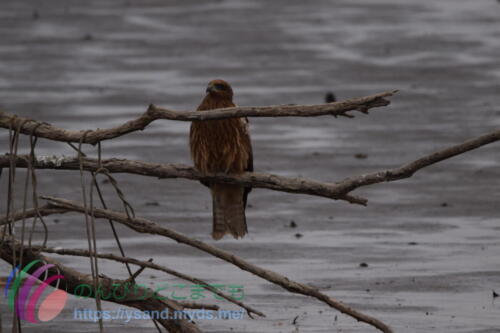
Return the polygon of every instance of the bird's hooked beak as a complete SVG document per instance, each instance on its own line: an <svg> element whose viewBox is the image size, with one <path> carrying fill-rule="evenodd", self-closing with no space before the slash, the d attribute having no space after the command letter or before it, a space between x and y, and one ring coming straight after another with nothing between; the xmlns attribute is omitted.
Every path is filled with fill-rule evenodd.
<svg viewBox="0 0 500 333"><path fill-rule="evenodd" d="M206 89L206 93L208 94L212 92L215 92L216 90L213 84L209 84Z"/></svg>

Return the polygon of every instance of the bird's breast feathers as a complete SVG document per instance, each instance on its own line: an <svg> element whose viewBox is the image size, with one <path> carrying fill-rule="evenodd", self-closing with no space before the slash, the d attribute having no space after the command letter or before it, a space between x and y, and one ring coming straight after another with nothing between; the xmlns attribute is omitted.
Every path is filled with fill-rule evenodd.
<svg viewBox="0 0 500 333"><path fill-rule="evenodd" d="M229 118L217 120L193 121L191 125L190 138L190 146L192 158L197 169L205 173L210 172L225 172L240 173L246 170L252 154L251 143L248 128L248 121L244 118ZM208 93L198 108L198 112L220 108L236 107L231 99L223 97L214 97Z"/></svg>
<svg viewBox="0 0 500 333"><path fill-rule="evenodd" d="M248 130L248 125L245 119L239 118L232 118L228 119L199 121L194 121L191 126L190 141L191 154L196 168L203 172L228 172L239 173L244 172L248 164L251 152L250 140Z"/></svg>

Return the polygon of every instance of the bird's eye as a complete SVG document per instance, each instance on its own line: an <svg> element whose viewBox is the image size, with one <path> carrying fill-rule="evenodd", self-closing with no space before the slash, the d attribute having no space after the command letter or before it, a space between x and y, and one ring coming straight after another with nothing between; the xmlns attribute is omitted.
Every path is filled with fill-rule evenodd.
<svg viewBox="0 0 500 333"><path fill-rule="evenodd" d="M225 85L223 84L216 84L214 85L216 89L217 90L227 90Z"/></svg>

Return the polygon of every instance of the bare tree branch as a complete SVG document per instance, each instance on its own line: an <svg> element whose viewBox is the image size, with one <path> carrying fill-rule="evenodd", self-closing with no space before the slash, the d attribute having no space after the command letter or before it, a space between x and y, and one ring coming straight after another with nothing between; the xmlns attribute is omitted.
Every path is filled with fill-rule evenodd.
<svg viewBox="0 0 500 333"><path fill-rule="evenodd" d="M198 309L214 310L215 311L219 310L221 308L217 305L213 304L202 303L186 301L177 301L183 308Z"/></svg>
<svg viewBox="0 0 500 333"><path fill-rule="evenodd" d="M20 132L28 135L32 133L36 136L56 141L79 143L81 139L83 143L93 144L121 136L135 131L142 130L152 122L159 119L165 119L183 121L222 119L236 117L288 117L292 116L307 117L327 115L352 117L346 112L355 111L367 113L370 108L385 106L391 103L384 98L392 96L397 91L391 91L364 97L350 99L340 102L318 105L283 105L259 107L235 107L202 112L192 111L175 111L150 105L147 111L137 118L114 128L83 131L70 131L56 127L50 124L16 116L5 112L0 112L0 127L7 128L13 124L25 123L21 126Z"/></svg>
<svg viewBox="0 0 500 333"><path fill-rule="evenodd" d="M0 218L0 226L7 224L11 222L15 222L23 219L31 218L37 216L37 211L33 208L27 209L24 213L22 209L12 213L9 219L5 217ZM52 208L48 205L45 205L38 208L38 212L39 212L41 216L47 216L53 214L62 214L68 211L64 209Z"/></svg>
<svg viewBox="0 0 500 333"><path fill-rule="evenodd" d="M351 203L365 205L367 200L363 198L346 195L337 195L334 191L335 185L302 178L294 178L262 173L224 174L225 173L210 174L206 175L189 166L180 164L166 164L136 161L123 159L102 159L101 166L112 173L125 173L162 178L184 178L194 180L212 181L236 184L241 184L258 188L266 188L278 191L307 194L319 196L337 200L345 200ZM40 169L52 169L79 170L79 159L70 157L54 157L47 157L37 158L34 163L34 167ZM98 160L86 158L83 161L83 169L90 171L95 171L99 169ZM9 167L11 159L7 154L0 157L0 168L5 167ZM18 156L15 162L17 168L25 168L28 164L23 156Z"/></svg>
<svg viewBox="0 0 500 333"><path fill-rule="evenodd" d="M336 184L334 192L338 195L346 194L360 187L385 182L390 182L411 177L414 173L423 168L483 146L500 140L500 129L466 141L462 143L440 150L403 165L401 167L359 176L348 178Z"/></svg>
<svg viewBox="0 0 500 333"><path fill-rule="evenodd" d="M145 233L163 236L196 248L235 265L243 270L250 272L291 292L313 297L327 304L331 307L358 320L373 326L386 333L391 333L393 332L387 325L375 318L362 313L320 292L316 289L306 285L293 281L278 273L261 268L242 259L229 252L220 249L195 239L186 236L170 229L161 226L144 218L130 218L126 215L118 212L104 209L94 209L93 213L94 217L98 218L111 219L128 227L140 233ZM58 198L43 196L42 198L49 201L49 204L56 208L62 208L86 214L91 214L90 208L86 210L83 206L76 202Z"/></svg>
<svg viewBox="0 0 500 333"><path fill-rule="evenodd" d="M14 242L10 239L0 244L0 258L17 266L21 263L18 262L22 251L23 265L39 259L41 263L53 264L57 267L50 268L49 272L51 275L62 274L64 278L59 285L58 288L64 290L71 294L78 295L76 292L77 287L83 284L92 286L93 282L91 278L71 268L64 265L53 259L34 252L26 247L21 250L20 242ZM145 311L156 311L160 312L167 308L176 311L182 311L182 305L174 301L157 297L149 297L145 299L143 297L127 296L122 299L111 297L108 301ZM157 321L171 333L199 333L201 332L195 324L183 319L166 319L158 318ZM120 285L122 286L128 281L112 279L105 277L99 277L99 284L103 294L110 294L115 286ZM154 291L136 285L138 295L153 295ZM36 265L30 272L40 267ZM50 285L56 287L55 282Z"/></svg>

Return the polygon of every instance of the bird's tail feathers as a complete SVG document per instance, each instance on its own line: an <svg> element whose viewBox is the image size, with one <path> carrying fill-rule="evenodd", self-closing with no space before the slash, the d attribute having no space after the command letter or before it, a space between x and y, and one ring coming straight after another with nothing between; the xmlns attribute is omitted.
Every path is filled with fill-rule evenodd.
<svg viewBox="0 0 500 333"><path fill-rule="evenodd" d="M222 238L226 234L231 234L235 239L242 238L247 233L247 229L244 204L243 200L244 192L244 188L238 185L224 184L213 184L211 188L212 189L213 209L213 228L212 235L213 239L218 240Z"/></svg>

